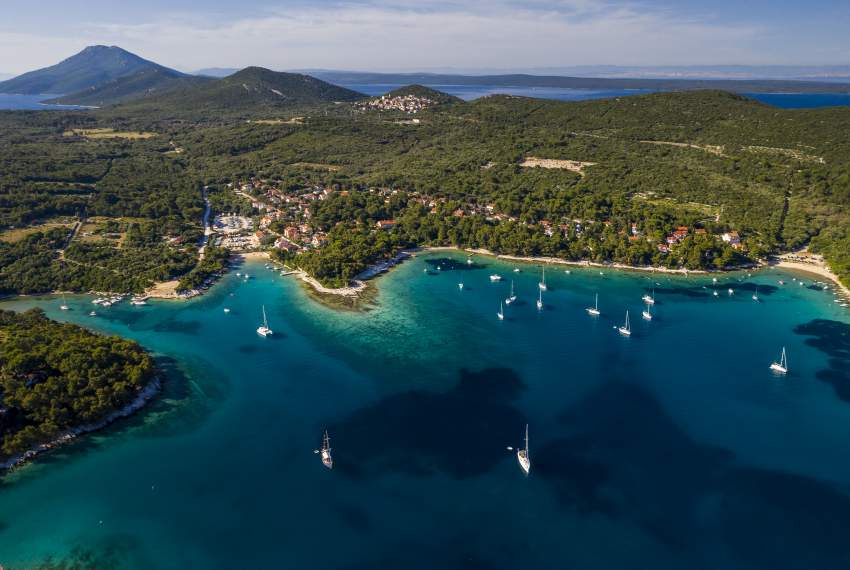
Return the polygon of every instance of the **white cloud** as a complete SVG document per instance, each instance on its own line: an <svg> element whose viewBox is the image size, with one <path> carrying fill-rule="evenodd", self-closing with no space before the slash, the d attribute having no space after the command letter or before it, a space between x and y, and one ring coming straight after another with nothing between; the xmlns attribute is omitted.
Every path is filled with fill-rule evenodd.
<svg viewBox="0 0 850 570"><path fill-rule="evenodd" d="M775 63L776 53L767 53L757 48L762 29L746 25L714 25L709 17L686 17L640 4L597 0L532 0L523 4L512 0L472 0L468 2L395 0L392 4L362 2L280 9L273 13L225 21L202 14L171 15L136 24L86 24L65 37L46 38L36 34L0 34L0 71L19 71L54 62L89 43L116 44L161 63L186 70L210 66L235 67L258 65L277 69L320 68L411 71L438 68L534 68L589 64L646 65L658 64ZM13 45L23 57L6 59Z"/></svg>

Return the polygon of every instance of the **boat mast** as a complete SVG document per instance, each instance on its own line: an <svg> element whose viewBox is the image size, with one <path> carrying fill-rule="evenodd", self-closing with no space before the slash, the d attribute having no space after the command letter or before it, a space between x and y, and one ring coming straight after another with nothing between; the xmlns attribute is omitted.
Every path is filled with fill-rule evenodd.
<svg viewBox="0 0 850 570"><path fill-rule="evenodd" d="M263 318L263 326L266 328L268 328L267 318L266 315L264 306L264 304L262 308Z"/></svg>
<svg viewBox="0 0 850 570"><path fill-rule="evenodd" d="M528 439L528 424L526 424L525 439L525 449L526 457L528 457L529 446Z"/></svg>

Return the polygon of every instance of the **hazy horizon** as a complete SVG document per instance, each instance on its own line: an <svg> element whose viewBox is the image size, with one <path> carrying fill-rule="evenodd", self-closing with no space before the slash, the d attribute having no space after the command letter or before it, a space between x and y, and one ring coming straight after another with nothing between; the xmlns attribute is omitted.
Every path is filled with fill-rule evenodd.
<svg viewBox="0 0 850 570"><path fill-rule="evenodd" d="M449 0L414 2L407 0L357 0L310 3L303 0L245 0L237 5L223 0L151 0L144 5L115 5L105 0L46 0L37 4L17 2L0 26L0 74L18 74L57 63L92 44L118 45L145 58L185 72L211 67L238 68L254 65L277 69L365 70L372 72L420 72L451 69L459 72L566 69L579 66L660 67L795 65L799 66L850 65L850 39L845 31L850 24L850 6L841 6L827 0L814 0L803 6L756 0L745 5L727 0L712 2L657 0L472 0L462 3Z"/></svg>

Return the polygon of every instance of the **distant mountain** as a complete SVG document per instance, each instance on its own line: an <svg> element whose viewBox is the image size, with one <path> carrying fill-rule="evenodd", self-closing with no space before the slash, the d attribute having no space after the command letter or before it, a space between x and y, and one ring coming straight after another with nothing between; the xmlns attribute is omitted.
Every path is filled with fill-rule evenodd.
<svg viewBox="0 0 850 570"><path fill-rule="evenodd" d="M147 68L130 75L112 80L79 92L74 93L46 101L47 103L103 107L149 97L157 96L175 90L205 83L214 80L210 78L190 76L175 74L164 68Z"/></svg>
<svg viewBox="0 0 850 570"><path fill-rule="evenodd" d="M191 74L198 76L209 77L222 78L231 75L240 71L238 68L223 68L213 67L211 68L206 68L195 71Z"/></svg>
<svg viewBox="0 0 850 570"><path fill-rule="evenodd" d="M850 92L850 83L832 83L820 81L769 80L765 79L740 80L722 79L681 79L572 77L552 75L509 74L497 75L466 75L419 73L385 73L330 71L315 70L310 73L314 76L332 83L341 85L394 84L420 84L429 86L452 85L520 87L540 87L607 90L640 89L663 91L699 90L706 89L731 91L739 93L760 92Z"/></svg>
<svg viewBox="0 0 850 570"><path fill-rule="evenodd" d="M353 101L365 98L364 94L331 84L307 75L277 72L257 67L250 67L222 79L211 79L183 83L161 94L121 105L120 109L124 111L157 111L178 114L194 114L202 111L205 115L254 113L302 106L310 106L324 103Z"/></svg>
<svg viewBox="0 0 850 570"><path fill-rule="evenodd" d="M106 83L144 71L157 72L159 77L179 77L183 74L139 57L116 46L89 46L79 53L53 66L29 72L0 83L0 93L33 94L53 93L58 94L68 94L96 88Z"/></svg>
<svg viewBox="0 0 850 570"><path fill-rule="evenodd" d="M1 81L14 77L14 75L12 74L4 73L0 73L0 81Z"/></svg>

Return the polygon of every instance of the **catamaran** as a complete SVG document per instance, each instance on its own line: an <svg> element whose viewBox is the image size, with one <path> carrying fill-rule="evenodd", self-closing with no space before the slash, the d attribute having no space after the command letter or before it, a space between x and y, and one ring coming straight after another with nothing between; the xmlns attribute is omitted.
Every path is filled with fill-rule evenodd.
<svg viewBox="0 0 850 570"><path fill-rule="evenodd" d="M260 335L265 337L273 334L273 331L268 327L268 323L264 305L262 309L263 315L263 324L257 328L257 333Z"/></svg>
<svg viewBox="0 0 850 570"><path fill-rule="evenodd" d="M649 305L655 304L654 293L655 295L655 291L653 288L653 292L651 296L647 293L643 295L642 300Z"/></svg>
<svg viewBox="0 0 850 570"><path fill-rule="evenodd" d="M651 307L652 305L648 303L645 310L643 310L642 315L643 319L648 321L652 320Z"/></svg>
<svg viewBox="0 0 850 570"><path fill-rule="evenodd" d="M600 312L598 308L598 292L595 296L595 303L593 307L589 307L585 309L589 315L595 316L599 316Z"/></svg>
<svg viewBox="0 0 850 570"><path fill-rule="evenodd" d="M496 282L501 281L502 277L498 274L492 274L494 275L490 275L490 281L492 282Z"/></svg>
<svg viewBox="0 0 850 570"><path fill-rule="evenodd" d="M539 289L539 296L537 301L536 304L538 310L542 310L543 307L542 294L543 289Z"/></svg>
<svg viewBox="0 0 850 570"><path fill-rule="evenodd" d="M526 424L525 437L525 448L517 450L517 459L520 466L523 472L527 475L529 474L531 465L529 453L528 434L528 424Z"/></svg>
<svg viewBox="0 0 850 570"><path fill-rule="evenodd" d="M630 336L631 334L630 326L629 313L627 309L625 317L625 322L623 326L618 327L618 332L625 336Z"/></svg>
<svg viewBox="0 0 850 570"><path fill-rule="evenodd" d="M498 314L497 312L497 316L500 321L503 320L504 320L504 312L503 305L500 301L500 308Z"/></svg>
<svg viewBox="0 0 850 570"><path fill-rule="evenodd" d="M547 286L545 280L545 266L543 266L542 269L542 279L540 283L539 284L539 289L543 291L547 291Z"/></svg>
<svg viewBox="0 0 850 570"><path fill-rule="evenodd" d="M515 294L514 287L514 283L512 279L511 284L511 289L510 296L505 300L505 304L510 304L514 302L517 298Z"/></svg>
<svg viewBox="0 0 850 570"><path fill-rule="evenodd" d="M69 306L67 304L66 299L64 294L64 292L62 296L63 302L61 306L60 305L60 310L65 311L69 310Z"/></svg>
<svg viewBox="0 0 850 570"><path fill-rule="evenodd" d="M323 442L320 454L323 465L329 469L332 469L333 463L330 444L327 429L324 434Z"/></svg>
<svg viewBox="0 0 850 570"><path fill-rule="evenodd" d="M770 365L770 369L778 373L783 374L787 374L788 370L787 363L786 350L783 346L781 354L780 362L774 362Z"/></svg>

